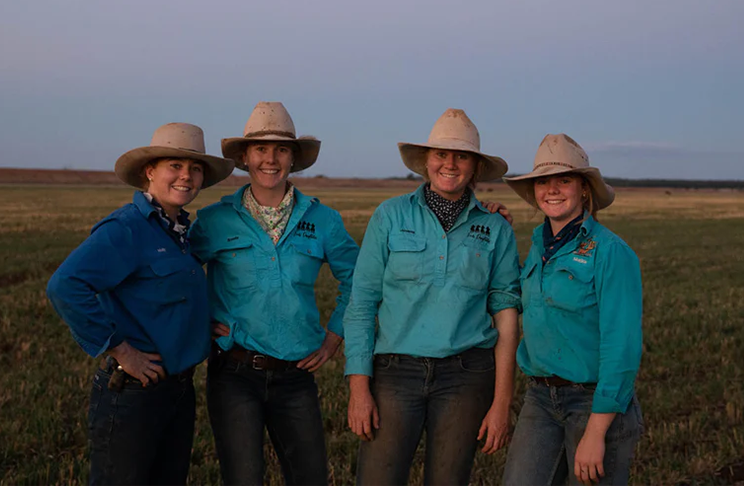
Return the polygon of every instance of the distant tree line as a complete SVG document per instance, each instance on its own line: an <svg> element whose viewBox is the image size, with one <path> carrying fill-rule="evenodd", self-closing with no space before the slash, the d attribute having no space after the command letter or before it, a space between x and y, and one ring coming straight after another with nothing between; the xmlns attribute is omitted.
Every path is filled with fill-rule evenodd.
<svg viewBox="0 0 744 486"><path fill-rule="evenodd" d="M681 189L733 189L744 190L744 180L695 180L673 179L636 179L614 178L605 178L606 183L614 187L662 188ZM390 177L389 180L422 180L421 176L411 173L402 177ZM508 174L508 178L517 174Z"/></svg>

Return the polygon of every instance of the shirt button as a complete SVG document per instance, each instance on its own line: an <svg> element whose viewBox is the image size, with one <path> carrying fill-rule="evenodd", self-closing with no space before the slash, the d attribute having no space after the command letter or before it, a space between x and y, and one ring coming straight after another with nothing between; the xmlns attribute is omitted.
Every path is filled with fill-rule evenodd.
<svg viewBox="0 0 744 486"><path fill-rule="evenodd" d="M574 276L573 275L569 275L568 278L569 280L573 280L574 278Z"/></svg>
<svg viewBox="0 0 744 486"><path fill-rule="evenodd" d="M480 253L476 253L476 257L480 257L482 255Z"/></svg>
<svg viewBox="0 0 744 486"><path fill-rule="evenodd" d="M442 234L442 239L446 239L446 234L444 234L443 236Z"/></svg>
<svg viewBox="0 0 744 486"><path fill-rule="evenodd" d="M271 261L275 261L275 257L271 257Z"/></svg>
<svg viewBox="0 0 744 486"><path fill-rule="evenodd" d="M439 257L441 259L439 260L444 260L444 256L443 255Z"/></svg>
<svg viewBox="0 0 744 486"><path fill-rule="evenodd" d="M312 254L311 250L309 248L307 251L308 254Z"/></svg>
<svg viewBox="0 0 744 486"><path fill-rule="evenodd" d="M232 253L232 257L235 257L236 255L236 253Z"/></svg>
<svg viewBox="0 0 744 486"><path fill-rule="evenodd" d="M192 270L191 273L193 275L197 274L196 273L195 270Z"/></svg>
<svg viewBox="0 0 744 486"><path fill-rule="evenodd" d="M187 250L183 249L182 252L184 254L188 253L187 252Z"/></svg>

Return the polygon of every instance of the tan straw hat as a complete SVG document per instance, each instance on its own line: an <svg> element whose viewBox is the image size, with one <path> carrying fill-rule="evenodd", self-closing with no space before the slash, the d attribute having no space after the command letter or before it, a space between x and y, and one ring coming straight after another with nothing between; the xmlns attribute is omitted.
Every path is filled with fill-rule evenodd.
<svg viewBox="0 0 744 486"><path fill-rule="evenodd" d="M397 143L404 164L412 171L421 175L427 175L425 166L429 148L470 152L478 156L484 163L483 170L479 173L476 181L487 181L502 177L508 171L508 165L502 158L485 154L480 151L480 136L476 127L463 110L450 108L445 111L433 126L426 144Z"/></svg>
<svg viewBox="0 0 744 486"><path fill-rule="evenodd" d="M205 154L204 135L202 129L197 126L186 123L169 123L156 129L152 137L150 146L136 148L125 153L117 161L115 165L115 173L123 182L140 189L147 189L146 179L142 169L150 161L161 158L186 158L202 162L204 166L204 180L201 189L214 185L228 177L234 169L234 161Z"/></svg>
<svg viewBox="0 0 744 486"><path fill-rule="evenodd" d="M521 197L534 207L538 207L534 197L534 178L570 173L578 173L584 176L590 185L597 210L605 208L613 202L615 196L613 188L605 183L598 168L589 166L589 158L581 146L566 134L549 134L544 137L537 151L534 161L533 171L525 175L503 179Z"/></svg>
<svg viewBox="0 0 744 486"><path fill-rule="evenodd" d="M321 142L314 137L308 136L296 137L295 127L291 117L281 102L259 102L255 107L245 126L243 137L228 138L222 139L222 152L225 157L235 160L236 167L247 171L248 167L244 163L244 156L247 145L251 142L293 142L299 149L299 153L296 153L291 172L297 172L308 168L314 164L318 156Z"/></svg>

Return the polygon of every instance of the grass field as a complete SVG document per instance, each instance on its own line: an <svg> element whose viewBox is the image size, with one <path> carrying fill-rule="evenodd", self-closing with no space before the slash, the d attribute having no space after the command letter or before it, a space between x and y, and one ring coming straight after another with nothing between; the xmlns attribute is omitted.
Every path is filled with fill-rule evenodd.
<svg viewBox="0 0 744 486"><path fill-rule="evenodd" d="M647 432L638 447L633 473L633 484L744 484L744 238L744 192L684 192L657 190L620 191L615 204L600 214L602 222L628 242L641 258L644 281L644 356L636 389L644 411ZM44 291L49 276L68 253L86 237L92 224L132 198L130 190L122 188L4 186L0 191L0 450L0 485L51 484L86 484L86 413L90 379L97 363L80 350L47 301ZM343 359L340 354L317 373L322 399L333 484L353 484L357 439L346 428L347 392L342 375ZM351 235L360 242L369 216L379 202L396 194L382 190L307 190L341 212ZM220 479L205 407L204 389L205 367L197 369L198 415L190 478L190 484L218 484ZM480 197L502 201L513 211L521 257L527 253L531 231L540 219L509 190L484 193ZM503 450L493 456L478 455L471 482L480 485L499 484L505 457ZM329 319L336 285L325 267L316 289L322 319ZM189 209L194 210L235 189L207 189ZM282 484L277 463L268 451L270 484ZM412 484L422 483L421 454L412 471ZM517 397L522 395L525 380L519 375Z"/></svg>

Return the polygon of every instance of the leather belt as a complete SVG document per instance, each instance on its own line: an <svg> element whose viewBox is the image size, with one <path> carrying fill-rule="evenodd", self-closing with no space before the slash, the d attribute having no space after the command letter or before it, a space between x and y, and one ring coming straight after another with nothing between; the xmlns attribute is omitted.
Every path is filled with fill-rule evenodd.
<svg viewBox="0 0 744 486"><path fill-rule="evenodd" d="M578 383L573 382L562 378L557 376L541 377L537 377L533 376L529 378L535 383L543 385L550 387L560 387L577 385ZM580 385L586 385L585 383Z"/></svg>
<svg viewBox="0 0 744 486"><path fill-rule="evenodd" d="M231 349L227 351L222 351L222 355L251 367L252 369L260 371L285 371L296 367L298 361L289 361L276 358L253 351L248 350L237 345L233 345Z"/></svg>

